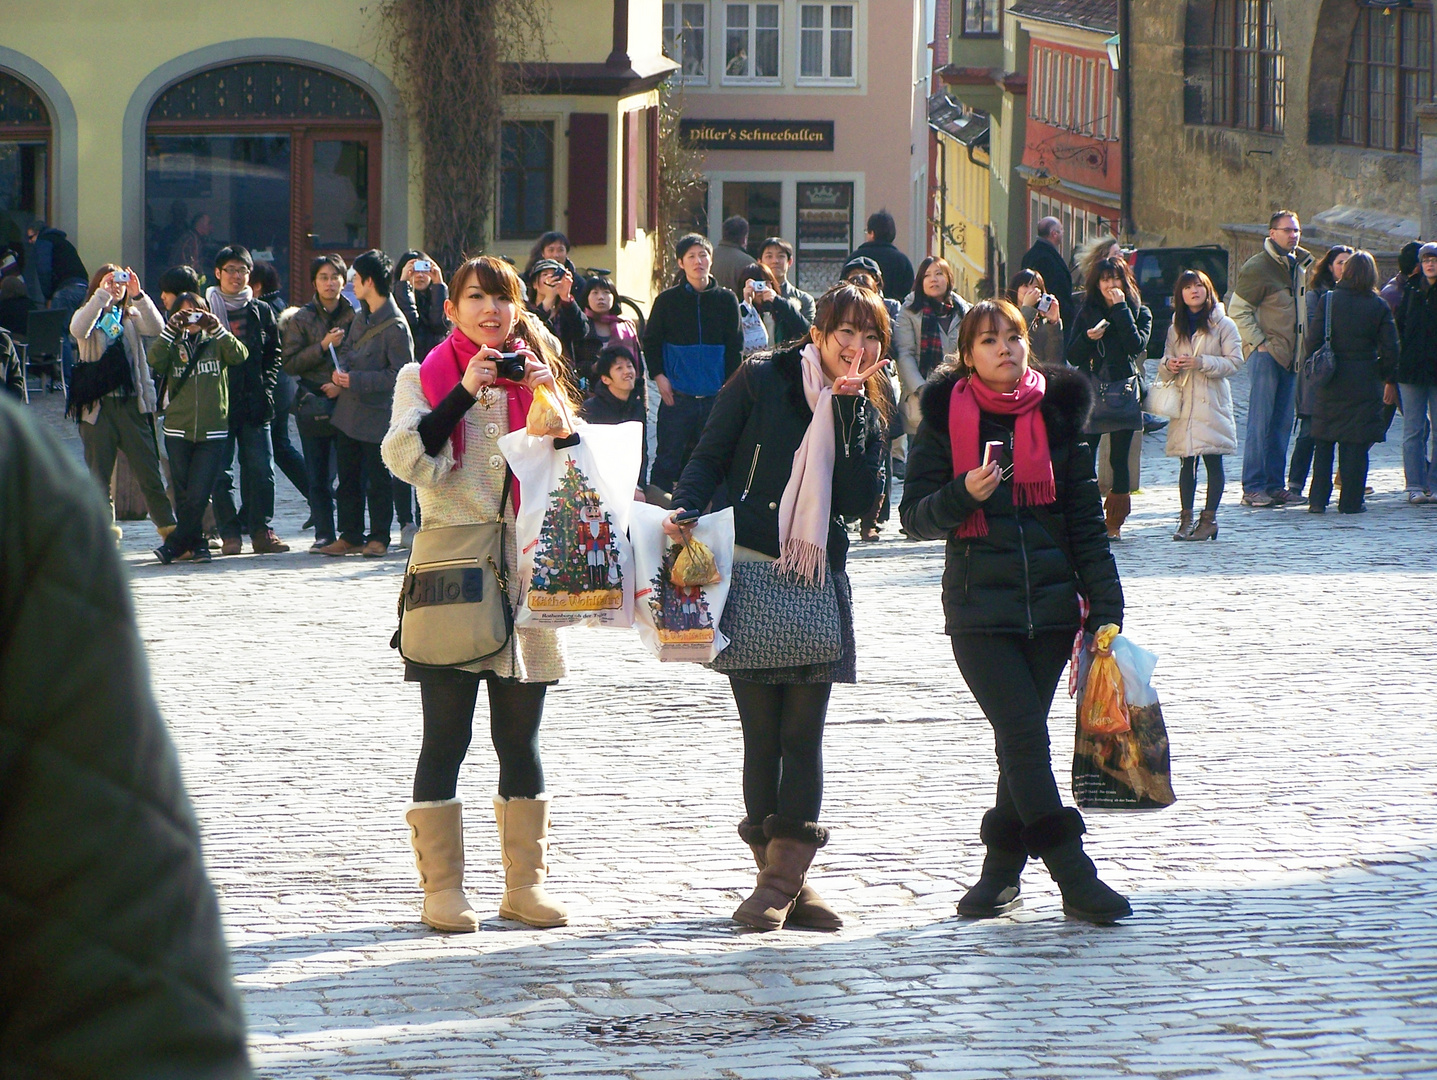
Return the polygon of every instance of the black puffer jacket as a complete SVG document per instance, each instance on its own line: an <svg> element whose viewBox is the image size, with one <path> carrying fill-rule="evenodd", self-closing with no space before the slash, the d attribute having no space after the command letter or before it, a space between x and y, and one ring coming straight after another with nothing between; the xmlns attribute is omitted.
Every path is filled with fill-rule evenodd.
<svg viewBox="0 0 1437 1080"><path fill-rule="evenodd" d="M1066 348L1066 359L1068 363L1105 381L1120 381L1135 375L1143 375L1152 328L1152 314L1150 309L1140 304L1120 303L1110 307L1101 302L1086 300L1080 308L1069 331ZM1096 341L1088 337L1086 333L1106 318L1109 324L1103 336Z"/></svg>
<svg viewBox="0 0 1437 1080"><path fill-rule="evenodd" d="M251 300L241 312L229 312L227 321L232 333L244 343L248 351L248 359L243 363L229 369L229 422L231 432L237 432L242 425L259 425L268 423L274 418L274 391L281 365L281 345L277 319L274 310L269 304L259 300ZM222 313L219 318L226 319L226 314Z"/></svg>
<svg viewBox="0 0 1437 1080"><path fill-rule="evenodd" d="M27 411L0 392L0 1076L17 1080L64 1077L102 1080L221 1080L249 1078L243 1014L233 984L217 904L203 864L198 827L169 735L152 699L144 653L101 491Z"/></svg>
<svg viewBox="0 0 1437 1080"><path fill-rule="evenodd" d="M1329 442L1373 443L1385 441L1389 418L1383 403L1384 384L1397 381L1399 351L1395 322L1390 308L1376 292L1361 293L1339 286L1326 294L1326 302L1331 304L1331 342L1337 366L1330 383L1314 388L1312 435L1316 439ZM1325 320L1321 311L1318 320L1307 324L1305 348L1311 353L1323 344Z"/></svg>
<svg viewBox="0 0 1437 1080"><path fill-rule="evenodd" d="M1401 341L1397 382L1427 386L1437 383L1437 288L1428 285L1424 276L1420 273L1408 280L1403 290L1401 304L1396 315Z"/></svg>
<svg viewBox="0 0 1437 1080"><path fill-rule="evenodd" d="M734 505L735 543L777 557L779 552L778 506L792 471L793 458L813 417L803 391L799 348L758 355L744 362L718 394L702 436L672 495L674 507L705 508L721 481L727 481L729 498ZM882 489L885 447L879 414L864 397L833 396L836 445L828 550L830 567L844 569L849 540L842 519L866 514Z"/></svg>
<svg viewBox="0 0 1437 1080"><path fill-rule="evenodd" d="M447 338L450 329L443 307L448 297L446 284L433 280L426 289L416 292L408 281L395 281L391 297L408 324L414 341L414 358L421 363L433 348Z"/></svg>
<svg viewBox="0 0 1437 1080"><path fill-rule="evenodd" d="M1041 408L1047 431L1057 493L1056 503L1046 507L1014 507L1007 481L984 503L978 504L967 491L964 478L954 476L947 417L955 375L928 384L921 399L922 420L910 450L900 515L905 531L920 539L948 539L942 591L946 633L1075 631L1079 622L1078 589L1087 596L1091 610L1086 625L1090 632L1107 623L1122 624L1124 600L1116 566L1108 545L1091 451L1078 440L1091 403L1088 382L1072 369L1042 369L1048 386ZM980 423L980 442L1011 440L1012 418L984 414ZM955 531L981 504L990 530L986 537L958 538Z"/></svg>

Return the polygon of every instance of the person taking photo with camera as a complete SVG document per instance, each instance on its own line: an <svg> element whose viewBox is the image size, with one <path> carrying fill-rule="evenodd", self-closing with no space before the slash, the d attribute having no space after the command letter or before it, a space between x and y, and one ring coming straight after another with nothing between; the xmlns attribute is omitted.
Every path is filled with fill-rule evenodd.
<svg viewBox="0 0 1437 1080"><path fill-rule="evenodd" d="M497 442L502 435L523 429L536 386L567 397L568 372L546 336L525 312L523 282L507 262L487 255L464 262L452 275L446 313L455 329L423 362L404 366L396 380L391 421L381 447L386 466L415 489L423 515L415 550L429 530L504 521L501 576L511 608L521 601L514 523L520 498L543 498L542 493L518 492ZM443 931L477 931L480 919L465 897L462 804L456 796L458 774L470 743L478 688L487 684L490 732L499 763L498 792L493 801L500 836L505 883L499 915L542 928L567 924L567 909L546 894L549 806L538 742L546 689L567 673L556 630L526 626L512 629L502 648L487 659L451 667L423 667L406 663L406 680L419 682L423 714L423 738L406 819L424 892L421 921Z"/></svg>

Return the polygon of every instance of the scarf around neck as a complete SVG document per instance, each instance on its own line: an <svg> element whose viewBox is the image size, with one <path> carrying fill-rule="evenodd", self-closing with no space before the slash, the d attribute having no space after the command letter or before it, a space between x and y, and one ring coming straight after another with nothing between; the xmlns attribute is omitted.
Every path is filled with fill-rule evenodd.
<svg viewBox="0 0 1437 1080"><path fill-rule="evenodd" d="M481 348L456 327L450 334L425 357L420 366L421 387L431 408L436 407L461 381L469 362ZM510 432L525 428L528 411L533 399L533 392L523 384L500 378L494 385L506 391L507 412ZM451 438L456 467L462 466L464 450L464 424L462 420L454 428ZM504 343L503 352L529 348L528 343L516 337L512 337ZM512 486L515 511L519 505L519 484L516 477Z"/></svg>
<svg viewBox="0 0 1437 1080"><path fill-rule="evenodd" d="M800 445L794 454L792 470L780 501L779 520L780 555L777 570L815 585L822 585L827 567L827 553L836 447L835 425L831 406L832 384L822 369L819 349L810 342L801 350L800 359L804 396L813 414Z"/></svg>
<svg viewBox="0 0 1437 1080"><path fill-rule="evenodd" d="M236 294L226 294L217 286L212 286L206 292L205 299L212 313L219 317L222 312L234 312L240 310L254 298L253 290L248 286Z"/></svg>
<svg viewBox="0 0 1437 1080"><path fill-rule="evenodd" d="M1046 380L1042 373L1030 367L1025 372L1016 389L1009 393L999 393L990 389L975 376L959 379L951 392L948 422L954 477L960 478L980 465L982 453L980 427L982 413L1015 416L1013 460L1012 500L1015 505L1047 505L1056 501L1056 489L1045 422L1040 409L1046 390ZM957 529L958 537L971 538L989 535L986 515L980 506Z"/></svg>
<svg viewBox="0 0 1437 1080"><path fill-rule="evenodd" d="M924 294L920 305L921 319L918 365L920 374L926 379L944 361L944 347L943 336L949 331L957 308L947 299L937 300Z"/></svg>

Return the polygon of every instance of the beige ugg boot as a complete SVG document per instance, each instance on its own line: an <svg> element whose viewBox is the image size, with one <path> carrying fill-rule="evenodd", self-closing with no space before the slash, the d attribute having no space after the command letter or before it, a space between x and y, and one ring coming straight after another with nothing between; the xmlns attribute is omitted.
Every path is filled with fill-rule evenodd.
<svg viewBox="0 0 1437 1080"><path fill-rule="evenodd" d="M456 799L442 801L414 803L406 814L417 867L425 894L420 920L435 929L454 932L471 932L479 929L479 918L468 902L463 890L464 853L463 846L462 804Z"/></svg>
<svg viewBox="0 0 1437 1080"><path fill-rule="evenodd" d="M504 893L499 912L502 918L520 921L535 927L548 928L567 925L568 911L545 893L544 884L548 870L547 861L550 796L542 794L535 797L506 799L497 795L493 801L500 838L505 879Z"/></svg>

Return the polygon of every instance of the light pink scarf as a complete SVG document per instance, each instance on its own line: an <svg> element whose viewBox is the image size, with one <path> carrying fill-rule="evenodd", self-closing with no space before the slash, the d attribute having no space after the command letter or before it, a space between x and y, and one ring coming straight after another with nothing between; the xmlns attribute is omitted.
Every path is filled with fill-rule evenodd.
<svg viewBox="0 0 1437 1080"><path fill-rule="evenodd" d="M836 455L835 423L831 406L832 384L823 372L818 347L810 342L801 350L800 361L805 399L813 412L813 417L794 456L791 474L781 499L779 510L780 557L776 569L814 584L822 584L827 567L826 549L830 526L833 474Z"/></svg>

